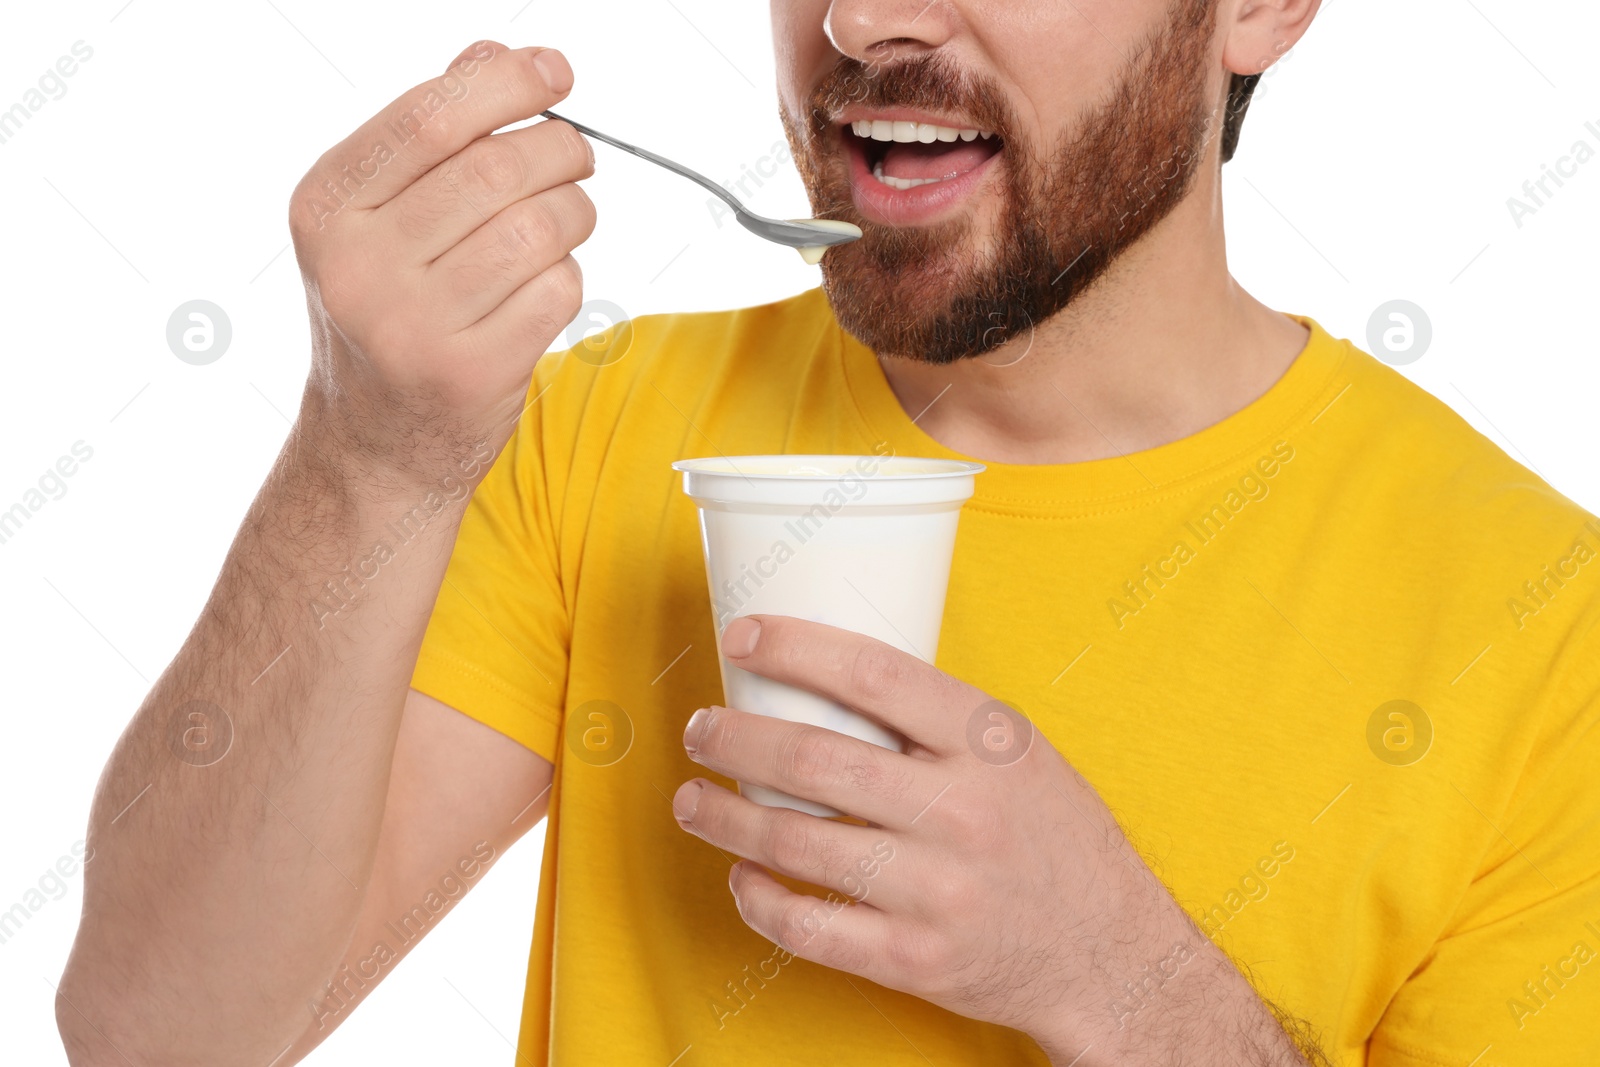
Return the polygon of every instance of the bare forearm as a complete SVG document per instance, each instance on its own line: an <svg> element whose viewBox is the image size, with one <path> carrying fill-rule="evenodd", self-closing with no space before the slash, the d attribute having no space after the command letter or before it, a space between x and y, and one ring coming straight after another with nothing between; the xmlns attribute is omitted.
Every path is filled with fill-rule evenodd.
<svg viewBox="0 0 1600 1067"><path fill-rule="evenodd" d="M1151 980L1149 973L1139 975L1137 982L1110 993L1106 1012L1122 1019L1119 1028L1100 1041L1066 1054L1060 1049L1051 1054L1056 1067L1092 1067L1097 1064L1144 1065L1151 1067L1179 1063L1201 1067L1328 1067L1329 1061L1317 1050L1307 1024L1264 1002L1221 952L1210 945L1165 982Z"/></svg>
<svg viewBox="0 0 1600 1067"><path fill-rule="evenodd" d="M1155 878L1144 872L1144 901L1137 921L1129 917L1122 928L1140 930L1139 948L1108 953L1095 980L1105 1009L1080 1014L1064 1032L1039 1038L1056 1067L1097 1067L1102 1064L1139 1065L1191 1064L1197 1067L1325 1067L1330 1061L1317 1049L1315 1036L1304 1022L1264 1001L1228 956L1210 941L1170 898L1159 895Z"/></svg>
<svg viewBox="0 0 1600 1067"><path fill-rule="evenodd" d="M305 429L304 415L240 529L196 628L130 723L103 774L91 814L84 920L61 988L63 1032L95 1052L74 1062L217 1062L220 1049L231 1059L268 1061L304 1026L305 1003L340 958L360 908L381 822L394 741L413 663L468 494L468 478L447 476L434 486L361 468L340 445Z"/></svg>

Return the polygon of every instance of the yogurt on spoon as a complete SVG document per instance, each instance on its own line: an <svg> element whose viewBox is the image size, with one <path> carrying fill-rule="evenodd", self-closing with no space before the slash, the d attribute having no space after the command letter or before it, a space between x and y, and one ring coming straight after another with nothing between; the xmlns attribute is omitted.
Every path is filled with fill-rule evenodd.
<svg viewBox="0 0 1600 1067"><path fill-rule="evenodd" d="M788 222L814 229L847 235L853 239L859 239L862 235L860 228L851 223L839 220L825 219L792 219ZM801 246L796 249L806 263L812 265L818 264L826 251L834 245L817 245Z"/></svg>

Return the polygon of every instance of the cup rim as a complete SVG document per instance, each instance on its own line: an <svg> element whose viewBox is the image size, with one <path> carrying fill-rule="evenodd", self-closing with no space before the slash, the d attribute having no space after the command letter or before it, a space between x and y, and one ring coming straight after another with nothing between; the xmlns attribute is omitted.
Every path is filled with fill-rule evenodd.
<svg viewBox="0 0 1600 1067"><path fill-rule="evenodd" d="M850 454L779 454L704 457L674 461L670 466L674 471L703 476L718 476L750 480L813 482L833 481L848 477L869 477L874 481L921 481L973 476L986 470L985 464L974 461L915 456ZM868 476L849 468L823 474L739 470L737 464L742 460L753 468L756 461L780 460L797 463L813 460L830 462L869 460L881 463L913 462L925 468L920 470L893 472L879 468Z"/></svg>

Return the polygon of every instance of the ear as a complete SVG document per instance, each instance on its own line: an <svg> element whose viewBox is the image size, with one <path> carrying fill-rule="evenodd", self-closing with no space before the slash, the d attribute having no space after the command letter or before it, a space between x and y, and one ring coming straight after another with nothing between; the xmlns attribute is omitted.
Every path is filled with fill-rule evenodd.
<svg viewBox="0 0 1600 1067"><path fill-rule="evenodd" d="M1224 38L1223 66L1232 73L1247 75L1259 74L1275 63L1302 38L1321 6L1321 0L1231 0L1223 5L1223 16L1226 20L1229 7L1233 9L1231 20L1223 24Z"/></svg>

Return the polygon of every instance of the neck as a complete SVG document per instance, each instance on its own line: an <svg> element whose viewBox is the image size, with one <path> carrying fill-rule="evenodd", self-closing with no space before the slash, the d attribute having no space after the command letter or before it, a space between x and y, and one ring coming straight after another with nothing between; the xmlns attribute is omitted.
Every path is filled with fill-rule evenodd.
<svg viewBox="0 0 1600 1067"><path fill-rule="evenodd" d="M975 458L1014 464L1066 463L1125 455L1181 439L1222 420L1259 398L1281 377L1308 341L1308 329L1256 301L1233 280L1227 268L1218 171L1208 167L1182 202L1065 310L982 356L939 367L904 357L879 356L888 382L903 407L923 431L947 447Z"/></svg>

